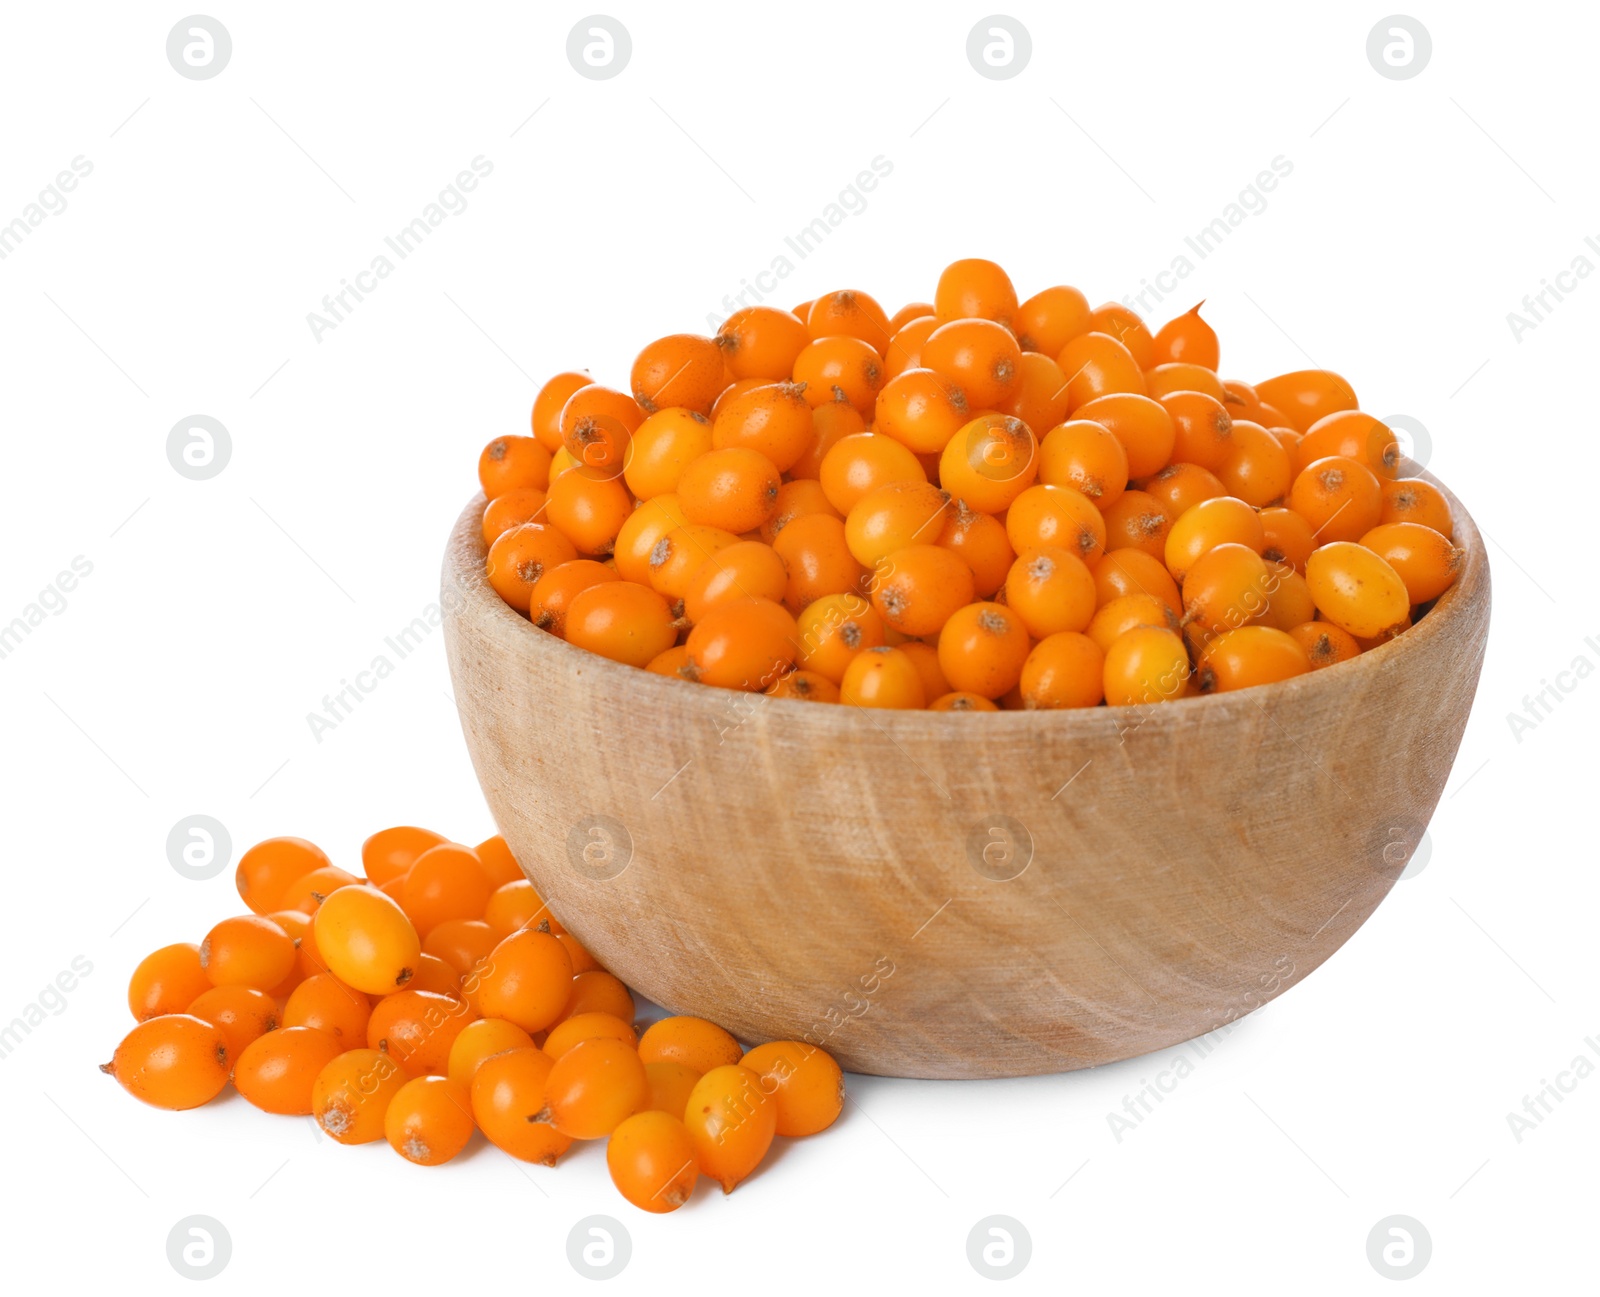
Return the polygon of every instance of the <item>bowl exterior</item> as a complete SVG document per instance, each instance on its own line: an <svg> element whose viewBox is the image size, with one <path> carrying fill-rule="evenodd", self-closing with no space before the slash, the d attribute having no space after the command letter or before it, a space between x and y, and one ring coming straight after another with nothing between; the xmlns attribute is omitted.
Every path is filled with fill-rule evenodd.
<svg viewBox="0 0 1600 1297"><path fill-rule="evenodd" d="M1452 498L1466 559L1457 583L1411 631L1356 660L1270 687L1146 707L990 714L880 713L697 687L600 660L530 626L487 587L477 501L463 513L446 554L443 587L447 652L467 746L497 825L552 911L607 968L671 1011L709 1017L748 1041L798 1038L824 1047L855 1072L945 1078L1020 1075L1090 1067L1170 1046L1230 1023L1298 983L1338 949L1371 914L1404 868L1440 797L1467 720L1486 643L1491 591L1486 554L1469 517Z"/></svg>

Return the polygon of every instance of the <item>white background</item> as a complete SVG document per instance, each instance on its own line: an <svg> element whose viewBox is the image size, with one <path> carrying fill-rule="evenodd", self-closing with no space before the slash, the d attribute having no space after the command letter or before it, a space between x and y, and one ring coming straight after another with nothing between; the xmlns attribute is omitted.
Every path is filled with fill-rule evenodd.
<svg viewBox="0 0 1600 1297"><path fill-rule="evenodd" d="M1505 317L1600 236L1592 131L1597 14L1574 5L1426 6L1433 60L1411 81L1379 77L1364 50L1383 8L1349 5L1014 5L1034 52L1015 80L980 78L964 51L982 6L802 5L619 4L633 59L614 81L581 79L564 53L580 7L221 5L233 59L215 80L182 79L164 55L179 8L8 6L0 49L0 223L20 214L80 154L94 170L0 265L0 625L19 614L80 554L94 570L0 666L6 852L0 1022L20 1013L78 955L94 969L0 1067L4 1096L5 1284L21 1292L72 1277L135 1291L185 1291L165 1256L168 1229L193 1212L223 1221L234 1246L216 1293L350 1284L588 1290L565 1259L571 1225L597 1211L625 1221L634 1255L614 1290L986 1289L965 1258L972 1224L996 1212L1021 1220L1034 1242L1018 1291L1360 1292L1386 1287L1365 1256L1368 1230L1395 1212L1423 1221L1434 1249L1415 1291L1498 1292L1589 1280L1600 1077L1589 1077L1518 1143L1506 1115L1600 1041L1594 962L1596 683L1586 680L1519 743L1506 716L1580 654L1600 665L1600 617L1593 605L1597 276L1518 341ZM582 366L619 385L643 341L705 322L879 154L894 171L778 291L781 306L845 285L866 288L895 310L959 255L1000 259L1024 294L1065 280L1100 302L1137 289L1280 154L1294 171L1156 315L1207 298L1228 375L1252 380L1317 361L1350 377L1368 410L1420 419L1435 443L1431 466L1466 500L1491 541L1496 612L1476 710L1431 831L1432 857L1323 970L1236 1028L1119 1143L1106 1116L1183 1051L1068 1076L982 1084L852 1079L846 1116L827 1136L792 1146L730 1198L705 1190L676 1216L650 1219L615 1196L596 1147L546 1171L484 1149L431 1174L405 1166L383 1145L347 1150L232 1098L186 1115L143 1108L96 1071L127 1027L125 979L138 957L237 909L230 872L196 883L168 867L167 830L193 812L220 818L238 849L272 833L310 836L348 867L374 827L416 821L474 842L492 830L463 748L437 633L320 744L305 717L434 600L441 547L490 436L523 430L534 389L551 371ZM479 154L494 171L434 235L338 327L315 341L305 318ZM167 431L195 412L221 420L234 446L225 472L195 483L168 466Z"/></svg>

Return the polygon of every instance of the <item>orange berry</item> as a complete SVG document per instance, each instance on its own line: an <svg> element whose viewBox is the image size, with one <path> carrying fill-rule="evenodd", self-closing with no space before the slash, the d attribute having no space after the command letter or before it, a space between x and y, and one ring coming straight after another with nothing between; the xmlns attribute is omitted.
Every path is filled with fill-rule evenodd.
<svg viewBox="0 0 1600 1297"><path fill-rule="evenodd" d="M546 1089L555 1061L535 1047L512 1049L484 1059L471 1080L470 1095L474 1120L490 1142L517 1159L551 1166L571 1146L571 1138L557 1131L550 1120Z"/></svg>
<svg viewBox="0 0 1600 1297"><path fill-rule="evenodd" d="M886 351L891 335L888 317L879 303L869 294L856 290L839 290L814 298L806 317L808 332L812 339L820 340L844 337L858 340L870 346L880 356Z"/></svg>
<svg viewBox="0 0 1600 1297"><path fill-rule="evenodd" d="M213 986L238 985L269 991L290 975L295 963L295 948L287 933L270 919L255 914L224 920L212 928L199 947L199 962Z"/></svg>
<svg viewBox="0 0 1600 1297"><path fill-rule="evenodd" d="M1193 391L1207 395L1227 405L1227 391L1214 372L1205 367L1189 363L1166 363L1147 369L1145 375L1147 394L1158 400L1181 391Z"/></svg>
<svg viewBox="0 0 1600 1297"><path fill-rule="evenodd" d="M1305 652L1311 669L1316 670L1353 658L1361 652L1361 647L1355 638L1339 627L1328 621L1309 621L1290 629L1289 633L1301 646Z"/></svg>
<svg viewBox="0 0 1600 1297"><path fill-rule="evenodd" d="M102 1065L101 1070L115 1078L129 1094L152 1106L175 1110L193 1109L210 1101L227 1085L231 1063L226 1037L219 1027L188 1014L165 1014L138 1023L119 1044L110 1063Z"/></svg>
<svg viewBox="0 0 1600 1297"><path fill-rule="evenodd" d="M862 499L879 487L896 482L926 482L927 474L914 453L895 439L879 433L863 432L840 437L823 459L819 471L820 484L830 503L841 516L847 516Z"/></svg>
<svg viewBox="0 0 1600 1297"><path fill-rule="evenodd" d="M1185 313L1170 320L1159 329L1153 339L1152 357L1155 365L1176 362L1193 363L1215 371L1221 358L1217 334L1199 315L1203 300Z"/></svg>
<svg viewBox="0 0 1600 1297"><path fill-rule="evenodd" d="M1183 613L1179 588L1161 560L1141 550L1117 548L1107 553L1093 569L1098 605L1102 606L1114 599L1132 594L1144 594L1155 598L1177 614Z"/></svg>
<svg viewBox="0 0 1600 1297"><path fill-rule="evenodd" d="M546 913L546 907L529 881L524 878L498 887L484 910L484 920L501 939L526 926L531 926Z"/></svg>
<svg viewBox="0 0 1600 1297"><path fill-rule="evenodd" d="M792 380L804 386L804 399L814 408L833 402L849 404L865 419L873 412L877 394L886 379L883 360L879 351L867 342L851 336L835 335L811 341L795 360Z"/></svg>
<svg viewBox="0 0 1600 1297"><path fill-rule="evenodd" d="M1038 639L1061 632L1084 630L1094 614L1096 605L1094 581L1088 569L1075 553L1053 546L1026 549L1020 552L1005 583L1006 603L1022 620L1030 635Z"/></svg>
<svg viewBox="0 0 1600 1297"><path fill-rule="evenodd" d="M942 271L935 291L934 310L942 322L973 318L994 321L1009 328L1018 309L1018 299L1010 278L998 264L988 260L973 258L954 261Z"/></svg>
<svg viewBox="0 0 1600 1297"><path fill-rule="evenodd" d="M790 522L799 517L818 513L836 517L840 516L829 501L819 481L800 477L780 485L776 512L760 529L761 540L772 546L777 535Z"/></svg>
<svg viewBox="0 0 1600 1297"><path fill-rule="evenodd" d="M460 974L468 973L487 957L500 938L486 922L478 919L450 918L441 921L432 926L423 941L423 951L444 961Z"/></svg>
<svg viewBox="0 0 1600 1297"><path fill-rule="evenodd" d="M1002 414L985 414L970 421L946 444L939 461L940 483L943 489L975 511L994 514L1006 509L1035 482L1039 469L1039 447L1032 431L1023 421Z"/></svg>
<svg viewBox="0 0 1600 1297"><path fill-rule="evenodd" d="M595 1036L578 1042L557 1057L546 1083L546 1099L550 1121L559 1132L574 1139L599 1139L610 1135L622 1121L641 1109L648 1100L648 1081L639 1054L630 1042L606 1036Z"/></svg>
<svg viewBox="0 0 1600 1297"><path fill-rule="evenodd" d="M312 1115L323 1132L339 1143L349 1145L370 1143L383 1138L387 1108L409 1079L396 1061L377 1049L357 1049L344 1052L323 1067L312 1088Z"/></svg>
<svg viewBox="0 0 1600 1297"><path fill-rule="evenodd" d="M1173 578L1181 584L1189 568L1208 550L1222 543L1239 543L1259 554L1264 545L1264 534L1258 512L1242 501L1225 496L1202 501L1185 511L1176 519L1168 535L1165 547L1165 563Z"/></svg>
<svg viewBox="0 0 1600 1297"><path fill-rule="evenodd" d="M617 572L623 579L646 585L651 584L651 556L660 539L687 523L676 493L654 497L641 503L630 515L619 530L612 556Z"/></svg>
<svg viewBox="0 0 1600 1297"><path fill-rule="evenodd" d="M649 1109L630 1116L614 1128L606 1148L607 1167L614 1184L629 1202L644 1210L656 1213L672 1212L689 1200L699 1177L694 1140L679 1116Z"/></svg>
<svg viewBox="0 0 1600 1297"><path fill-rule="evenodd" d="M863 565L870 567L908 546L933 544L942 532L951 497L932 484L918 481L899 481L875 488L855 504L846 519L846 543L852 554Z"/></svg>
<svg viewBox="0 0 1600 1297"><path fill-rule="evenodd" d="M310 1026L286 1025L259 1037L244 1049L236 1061L234 1071L235 1087L244 1099L263 1111L280 1115L310 1115L312 1108L312 1091L320 1071L346 1048L339 1038Z"/></svg>
<svg viewBox="0 0 1600 1297"><path fill-rule="evenodd" d="M775 512L781 475L776 465L760 452L740 446L713 450L697 458L684 470L677 494L687 519L693 524L717 527L735 534L756 530Z"/></svg>
<svg viewBox="0 0 1600 1297"><path fill-rule="evenodd" d="M400 1065L408 1076L446 1073L452 1045L467 1025L478 1017L465 1001L455 997L426 991L408 989L386 996L372 1009L367 1028L365 1044L380 1051Z"/></svg>
<svg viewBox="0 0 1600 1297"><path fill-rule="evenodd" d="M328 895L337 890L361 884L362 880L344 870L333 865L312 871L295 882L284 896L280 904L286 909L294 910L313 916Z"/></svg>
<svg viewBox="0 0 1600 1297"><path fill-rule="evenodd" d="M420 855L406 875L400 896L401 906L419 934L427 937L438 924L451 919L475 919L480 916L495 890L475 852L461 844L445 843L428 849Z"/></svg>
<svg viewBox="0 0 1600 1297"><path fill-rule="evenodd" d="M533 487L516 487L488 501L482 516L481 531L485 544L490 546L505 533L530 522L548 523L548 495L546 490Z"/></svg>
<svg viewBox="0 0 1600 1297"><path fill-rule="evenodd" d="M884 646L865 650L853 657L846 668L840 684L840 702L864 708L921 709L927 700L920 671L909 656L897 649Z"/></svg>
<svg viewBox="0 0 1600 1297"><path fill-rule="evenodd" d="M646 411L627 393L592 383L572 393L563 407L560 418L563 445L579 468L621 472L632 436L646 416ZM553 475L552 483L561 480Z"/></svg>
<svg viewBox="0 0 1600 1297"><path fill-rule="evenodd" d="M127 1000L135 1021L143 1021L157 1016L184 1013L195 999L212 988L213 984L201 962L199 946L189 943L178 943L159 948L139 962L130 978Z"/></svg>
<svg viewBox="0 0 1600 1297"><path fill-rule="evenodd" d="M668 601L651 588L626 580L595 585L576 595L567 611L567 642L609 659L640 668L673 644L678 632Z"/></svg>
<svg viewBox="0 0 1600 1297"><path fill-rule="evenodd" d="M719 408L712 430L712 444L715 449L741 448L759 453L781 472L787 472L807 453L815 434L811 408L799 384L784 382L754 388L735 396Z"/></svg>
<svg viewBox="0 0 1600 1297"><path fill-rule="evenodd" d="M792 666L800 637L794 616L781 604L769 598L736 598L710 611L691 631L685 644L688 649L687 669L691 678L716 687L754 691L764 690Z"/></svg>
<svg viewBox="0 0 1600 1297"><path fill-rule="evenodd" d="M704 1019L690 1016L674 1016L661 1019L649 1026L638 1041L638 1053L643 1063L673 1062L681 1064L703 1074L716 1067L738 1062L743 1051L736 1039L724 1029Z"/></svg>
<svg viewBox="0 0 1600 1297"><path fill-rule="evenodd" d="M366 886L346 887L332 893L316 912L313 927L317 948L333 974L349 986L372 995L384 995L407 986L422 954L419 935L399 905L382 892Z"/></svg>
<svg viewBox="0 0 1600 1297"><path fill-rule="evenodd" d="M239 985L225 985L211 988L197 996L187 1010L188 1014L212 1025L222 1033L228 1048L228 1058L235 1061L251 1042L279 1025L279 1011L275 1000L265 992Z"/></svg>
<svg viewBox="0 0 1600 1297"><path fill-rule="evenodd" d="M1190 674L1189 657L1182 638L1172 630L1146 626L1131 630L1118 637L1106 652L1104 670L1104 693L1107 704L1112 706L1141 705L1172 701L1184 696L1184 686Z"/></svg>
<svg viewBox="0 0 1600 1297"><path fill-rule="evenodd" d="M1059 709L1097 706L1103 699L1104 652L1095 641L1082 633L1068 631L1046 635L1032 648L1024 664L1019 684L1024 707L1028 709Z"/></svg>
<svg viewBox="0 0 1600 1297"><path fill-rule="evenodd" d="M944 525L935 543L961 556L973 573L975 595L983 599L991 599L1004 583L1016 556L1002 522L988 513L977 512L962 501L955 501L944 515Z"/></svg>
<svg viewBox="0 0 1600 1297"><path fill-rule="evenodd" d="M384 1134L391 1147L408 1161L425 1166L435 1166L449 1161L464 1149L475 1129L471 1110L470 1091L466 1086L442 1076L426 1076L410 1079L395 1094L385 1113Z"/></svg>
<svg viewBox="0 0 1600 1297"><path fill-rule="evenodd" d="M778 308L757 305L738 309L723 322L715 337L727 369L737 379L786 380L792 371L795 360L811 339L804 321L792 313Z"/></svg>
<svg viewBox="0 0 1600 1297"><path fill-rule="evenodd" d="M1073 336L1057 354L1057 362L1067 379L1069 414L1095 399L1114 393L1145 394L1145 384L1142 370L1126 346L1115 338L1103 333L1090 331Z"/></svg>
<svg viewBox="0 0 1600 1297"><path fill-rule="evenodd" d="M784 602L791 613L797 613L825 595L859 592L865 584L868 572L849 551L844 521L830 515L812 514L795 519L776 536L772 547L787 567L789 577Z"/></svg>
<svg viewBox="0 0 1600 1297"><path fill-rule="evenodd" d="M1165 553L1165 540L1171 526L1171 518L1156 498L1143 491L1129 489L1103 511L1107 534L1106 544L1109 551L1133 548L1159 560Z"/></svg>
<svg viewBox="0 0 1600 1297"><path fill-rule="evenodd" d="M1329 456L1315 461L1305 467L1294 480L1289 497L1289 506L1311 524L1316 539L1323 545L1331 541L1355 541L1379 524L1382 510L1382 494L1377 477L1363 464L1346 456Z"/></svg>
<svg viewBox="0 0 1600 1297"><path fill-rule="evenodd" d="M305 839L293 837L278 837L262 841L244 852L236 869L236 886L247 907L254 913L263 915L283 907L280 900L300 878L314 870L331 866L331 861L321 849Z"/></svg>
<svg viewBox="0 0 1600 1297"><path fill-rule="evenodd" d="M593 384L593 378L589 374L569 371L555 375L539 390L532 408L531 431L542 446L553 454L563 448L561 413L568 399L579 389Z"/></svg>
<svg viewBox="0 0 1600 1297"><path fill-rule="evenodd" d="M633 435L622 473L628 490L641 501L675 492L684 470L694 459L712 448L712 423L707 416L692 410L674 407L660 410L646 418Z"/></svg>
<svg viewBox="0 0 1600 1297"><path fill-rule="evenodd" d="M872 581L871 601L888 627L912 637L937 634L951 614L972 600L974 593L973 575L965 562L955 551L933 544L914 544L898 549L878 562Z"/></svg>
<svg viewBox="0 0 1600 1297"><path fill-rule="evenodd" d="M907 321L893 335L885 357L885 376L890 379L910 369L922 367L921 352L928 336L944 322L932 314Z"/></svg>
<svg viewBox="0 0 1600 1297"><path fill-rule="evenodd" d="M1320 546L1308 559L1306 576L1316 608L1323 618L1360 639L1375 640L1392 635L1409 624L1411 598L1401 577L1385 559L1366 547L1347 541L1337 541Z"/></svg>
<svg viewBox="0 0 1600 1297"><path fill-rule="evenodd" d="M1070 340L1090 330L1092 312L1084 295L1078 289L1067 286L1055 286L1040 291L1019 305L1013 321L1019 343L1026 350L1057 356Z"/></svg>
<svg viewBox="0 0 1600 1297"><path fill-rule="evenodd" d="M1180 619L1170 606L1148 594L1121 595L1109 601L1097 610L1085 631L1088 636L1104 654L1122 634L1142 626L1162 627L1176 631L1180 629Z"/></svg>
<svg viewBox="0 0 1600 1297"><path fill-rule="evenodd" d="M939 664L953 691L973 693L991 699L999 698L1017 685L1030 647L1029 635L1021 618L1010 609L992 602L978 602L966 605L949 618L940 633L938 645Z"/></svg>
<svg viewBox="0 0 1600 1297"><path fill-rule="evenodd" d="M788 570L771 545L757 541L741 541L716 552L695 569L684 597L684 611L690 622L696 626L715 611L745 599L781 601L788 589Z"/></svg>
<svg viewBox="0 0 1600 1297"><path fill-rule="evenodd" d="M764 691L767 696L822 703L836 703L840 701L839 686L823 675L810 671L796 670L789 672L773 683Z"/></svg>
<svg viewBox="0 0 1600 1297"><path fill-rule="evenodd" d="M1202 392L1180 390L1158 397L1159 402L1172 418L1175 437L1172 457L1174 461L1194 464L1215 473L1226 461L1231 450L1232 417L1219 397Z"/></svg>
<svg viewBox="0 0 1600 1297"><path fill-rule="evenodd" d="M346 985L331 973L320 973L307 978L294 989L284 1007L281 1021L284 1027L306 1027L318 1030L336 1039L343 1048L356 1048L366 1043L371 1004L365 994Z"/></svg>
<svg viewBox="0 0 1600 1297"><path fill-rule="evenodd" d="M1185 463L1172 463L1138 484L1139 488L1155 499L1174 521L1198 503L1227 495L1226 487L1215 474L1197 465Z"/></svg>
<svg viewBox="0 0 1600 1297"><path fill-rule="evenodd" d="M892 438L916 453L937 453L972 417L966 395L958 385L932 369L912 368L904 371L889 380L878 393L875 406L874 431Z"/></svg>
<svg viewBox="0 0 1600 1297"><path fill-rule="evenodd" d="M561 475L551 485L545 510L546 520L570 541L580 554L595 556L609 555L614 549L622 526L634 508L634 501L620 475L613 470L582 467Z"/></svg>
<svg viewBox="0 0 1600 1297"><path fill-rule="evenodd" d="M1052 356L1023 350L1020 359L1018 384L1011 397L999 407L999 411L1021 419L1033 429L1050 429L1067 420L1070 406L1066 377Z"/></svg>
<svg viewBox="0 0 1600 1297"><path fill-rule="evenodd" d="M741 542L739 536L722 528L696 525L684 525L669 530L656 541L649 554L647 570L649 587L665 598L676 603L685 599L695 576L706 561L720 550Z"/></svg>
<svg viewBox="0 0 1600 1297"><path fill-rule="evenodd" d="M842 1111L844 1095L842 1072L833 1058L821 1049L797 1041L774 1041L757 1046L743 1056L742 1065L762 1078L764 1086L772 1094L776 1108L775 1133L787 1137L801 1137L818 1133L832 1125Z"/></svg>
<svg viewBox="0 0 1600 1297"><path fill-rule="evenodd" d="M928 705L928 710L961 712L976 711L996 711L1001 710L992 700L969 692L952 691L937 698Z"/></svg>
<svg viewBox="0 0 1600 1297"><path fill-rule="evenodd" d="M423 851L446 841L443 836L426 829L409 826L395 826L380 830L366 839L361 847L362 865L367 878L374 886L380 886L404 874Z"/></svg>
<svg viewBox="0 0 1600 1297"><path fill-rule="evenodd" d="M849 663L858 653L884 644L884 623L878 611L862 596L851 592L824 596L807 605L797 620L798 647L796 660L805 673L817 674L836 686L842 679Z"/></svg>
<svg viewBox="0 0 1600 1297"><path fill-rule="evenodd" d="M566 1018L550 1030L542 1047L553 1059L558 1059L577 1044L588 1039L606 1038L621 1041L631 1047L636 1047L638 1038L631 1025L609 1013L587 1012Z"/></svg>
<svg viewBox="0 0 1600 1297"><path fill-rule="evenodd" d="M921 364L961 390L971 408L977 410L989 409L1010 399L1015 393L1021 378L1021 349L1007 328L991 320L975 318L956 318L943 323L930 334L922 346L919 357Z"/></svg>
<svg viewBox="0 0 1600 1297"><path fill-rule="evenodd" d="M604 1012L627 1022L632 1022L635 1015L634 1001L627 988L618 978L602 969L576 974L571 981L570 997L561 1016L565 1018L588 1012Z"/></svg>
<svg viewBox="0 0 1600 1297"><path fill-rule="evenodd" d="M516 488L547 489L552 454L531 436L502 436L491 441L480 454L478 474L486 499L492 500Z"/></svg>
<svg viewBox="0 0 1600 1297"><path fill-rule="evenodd" d="M1410 522L1428 526L1449 538L1453 538L1453 527L1450 507L1445 497L1435 486L1423 479L1408 478L1381 482L1382 510L1380 519L1382 523Z"/></svg>
<svg viewBox="0 0 1600 1297"><path fill-rule="evenodd" d="M469 1087L482 1063L493 1056L513 1049L534 1047L531 1036L516 1024L497 1018L478 1018L466 1024L451 1044L447 1060L446 1075L457 1082Z"/></svg>
<svg viewBox="0 0 1600 1297"><path fill-rule="evenodd" d="M546 573L577 558L577 552L572 542L554 527L538 523L525 523L502 534L491 544L486 562L486 576L491 586L510 607L525 614L529 611L534 587Z"/></svg>
<svg viewBox="0 0 1600 1297"><path fill-rule="evenodd" d="M1265 560L1252 549L1242 544L1227 542L1212 547L1193 562L1183 578L1182 594L1188 622L1207 632L1222 632L1264 619L1276 581Z"/></svg>
<svg viewBox="0 0 1600 1297"><path fill-rule="evenodd" d="M1320 418L1337 411L1357 409L1358 403L1351 386L1338 374L1325 370L1304 370L1284 374L1254 384L1260 401L1282 412L1296 432L1306 433Z"/></svg>
<svg viewBox="0 0 1600 1297"><path fill-rule="evenodd" d="M502 940L491 953L487 962L477 972L479 1014L508 1020L530 1032L546 1030L564 1015L572 991L571 957L553 934L532 929L521 929Z"/></svg>
<svg viewBox="0 0 1600 1297"><path fill-rule="evenodd" d="M840 439L866 430L866 420L854 407L843 403L833 402L812 408L813 437L805 453L789 470L790 479L816 481L820 478L821 465L827 454Z"/></svg>
<svg viewBox="0 0 1600 1297"><path fill-rule="evenodd" d="M1403 522L1378 525L1363 535L1358 543L1382 557L1394 570L1405 584L1412 605L1427 603L1437 598L1454 583L1465 554L1447 537L1431 528L1418 523Z"/></svg>
<svg viewBox="0 0 1600 1297"><path fill-rule="evenodd" d="M763 1085L761 1074L738 1064L715 1068L702 1076L691 1093L683 1122L691 1134L699 1170L719 1182L726 1194L755 1170L771 1145L776 1128L777 1104Z"/></svg>
<svg viewBox="0 0 1600 1297"><path fill-rule="evenodd" d="M1307 672L1310 668L1303 645L1288 633L1269 626L1246 626L1224 632L1211 640L1201 654L1197 670L1197 679L1202 692L1224 692L1279 682Z"/></svg>
<svg viewBox="0 0 1600 1297"><path fill-rule="evenodd" d="M1128 457L1120 439L1106 426L1093 420L1079 418L1053 426L1040 443L1039 482L1046 484L1075 488L1103 512L1107 511L1123 496L1129 478Z"/></svg>
<svg viewBox="0 0 1600 1297"><path fill-rule="evenodd" d="M529 593L528 615L533 624L564 639L567 608L575 596L591 586L621 579L614 568L593 559L575 559L546 570Z"/></svg>
<svg viewBox="0 0 1600 1297"><path fill-rule="evenodd" d="M1258 424L1248 420L1234 419L1231 424L1228 453L1216 470L1217 476L1231 495L1259 508L1282 504L1288 493L1292 478L1290 455L1277 438Z"/></svg>
<svg viewBox="0 0 1600 1297"><path fill-rule="evenodd" d="M1311 525L1301 515L1286 507L1270 507L1262 509L1259 515L1263 527L1264 545L1262 556L1272 561L1288 564L1303 575L1306 560L1317 545Z"/></svg>
<svg viewBox="0 0 1600 1297"><path fill-rule="evenodd" d="M630 383L635 401L647 414L675 406L706 414L724 386L723 352L714 339L695 334L673 334L648 343L638 354L631 368Z"/></svg>
<svg viewBox="0 0 1600 1297"><path fill-rule="evenodd" d="M681 1119L686 1109L690 1094L702 1073L682 1063L669 1061L645 1061L645 1067L649 1089L645 1110L665 1112Z"/></svg>
<svg viewBox="0 0 1600 1297"><path fill-rule="evenodd" d="M1030 548L1059 547L1078 557L1086 564L1094 564L1105 551L1107 536L1106 521L1088 498L1070 487L1040 484L1028 488L1013 501L1007 512L1005 523L1010 542L1019 555Z"/></svg>
<svg viewBox="0 0 1600 1297"><path fill-rule="evenodd" d="M1295 448L1294 463L1297 470L1302 470L1313 461L1330 456L1345 456L1363 464L1379 479L1396 479L1402 458L1397 438L1391 428L1374 417L1355 410L1333 412L1323 417L1307 429Z"/></svg>

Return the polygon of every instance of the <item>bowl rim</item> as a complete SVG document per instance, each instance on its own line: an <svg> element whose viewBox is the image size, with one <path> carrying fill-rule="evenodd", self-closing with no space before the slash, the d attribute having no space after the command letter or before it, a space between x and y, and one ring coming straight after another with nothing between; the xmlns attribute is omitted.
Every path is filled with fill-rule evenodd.
<svg viewBox="0 0 1600 1297"><path fill-rule="evenodd" d="M1055 730L1076 728L1086 740L1104 733L1106 718L1127 715L1157 716L1170 723L1197 721L1239 705L1235 700L1246 699L1259 706L1261 697L1301 700L1353 684L1357 672L1381 672L1398 654L1425 649L1471 615L1489 592L1489 563L1482 535L1457 496L1423 467L1407 460L1398 477L1422 479L1440 490L1450 505L1455 545L1465 552L1458 578L1414 625L1387 642L1343 662L1282 681L1241 690L1180 698L1157 704L1065 709L1020 709L978 713L982 721L961 713L816 705L799 699L748 694L782 706L779 715L811 718L820 727L843 729L869 723L882 730L968 737L994 731L1010 736L1048 726ZM487 580L481 520L486 498L480 489L468 503L453 526L447 545L442 574L445 620L468 613L509 635L518 633L535 663L576 674L591 670L601 680L638 691L667 691L656 696L682 706L699 706L707 716L726 715L730 695L741 696L745 691L696 687L580 649L533 626L530 620L507 605ZM466 594L464 599L449 599L451 587Z"/></svg>

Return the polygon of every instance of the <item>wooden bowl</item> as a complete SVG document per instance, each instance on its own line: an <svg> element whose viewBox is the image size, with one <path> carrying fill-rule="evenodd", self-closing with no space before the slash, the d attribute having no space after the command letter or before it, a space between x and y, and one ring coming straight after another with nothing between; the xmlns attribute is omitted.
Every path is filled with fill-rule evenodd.
<svg viewBox="0 0 1600 1297"><path fill-rule="evenodd" d="M444 557L442 605L449 663L468 749L497 824L550 909L607 968L671 1011L708 1017L744 1040L810 1039L853 1071L910 1077L973 1078L1065 1071L1128 1058L1199 1036L1248 1013L1310 974L1354 933L1396 881L1443 791L1473 700L1490 620L1490 576L1482 541L1466 511L1450 497L1465 564L1456 583L1410 631L1352 661L1272 686L1148 707L965 715L870 711L698 687L609 662L536 629L486 584L479 497L463 511Z"/></svg>

